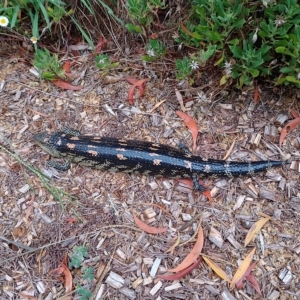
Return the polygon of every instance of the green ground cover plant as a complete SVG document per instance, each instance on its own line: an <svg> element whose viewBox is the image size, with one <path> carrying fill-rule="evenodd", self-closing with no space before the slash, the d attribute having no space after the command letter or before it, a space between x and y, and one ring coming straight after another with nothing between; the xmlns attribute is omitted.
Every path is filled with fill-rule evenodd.
<svg viewBox="0 0 300 300"><path fill-rule="evenodd" d="M192 0L192 16L181 28L181 33L177 40L177 42L205 50L214 45L216 46L216 57L221 57L215 64L225 69L225 73L221 80L221 84L225 83L231 78L236 79L237 86L241 88L244 84L248 85L258 76L270 78L276 85L294 83L298 88L300 83L299 55L300 39L300 6L296 0L265 1L259 2L237 0L233 1L219 0Z"/></svg>
<svg viewBox="0 0 300 300"><path fill-rule="evenodd" d="M234 84L239 88L253 83L256 79L265 80L276 85L287 85L292 84L300 88L300 5L296 0L260 1L233 0L190 0L182 11L181 21L171 18L175 8L163 0L127 0L120 6L115 0L97 1L85 0L80 3L82 9L78 15L77 5L73 1L51 0L10 0L0 4L0 26L6 26L17 31L33 42L36 51L35 62L40 65L41 60L45 59L47 63L54 59L55 63L59 59L43 50L43 53L38 51L40 37L46 34L53 37L57 28L62 29L62 37L67 34L66 23L71 21L85 40L94 49L97 37L93 35L90 27L85 27L82 22L82 18L87 18L87 14L96 20L96 14L99 7L118 24L122 25L122 30L127 30L133 39L140 41L142 36L144 53L140 58L149 64L160 59L165 59L171 51L170 39L166 42L163 32L173 32L173 46L181 47L176 58L172 58L175 69L174 75L178 80L189 79L193 85L195 70L199 67L199 71L208 64L214 66L216 71L221 75L219 85ZM112 69L116 64L110 62L106 53L102 51L96 58L96 65L101 69ZM159 15L164 14L165 29L173 29L160 31L156 28L161 28ZM43 72L43 77L47 79L53 75ZM51 70L57 75L62 70Z"/></svg>

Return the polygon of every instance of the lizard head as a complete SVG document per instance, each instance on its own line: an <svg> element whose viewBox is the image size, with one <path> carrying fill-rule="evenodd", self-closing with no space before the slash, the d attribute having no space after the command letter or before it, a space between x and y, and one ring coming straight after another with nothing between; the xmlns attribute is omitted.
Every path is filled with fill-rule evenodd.
<svg viewBox="0 0 300 300"><path fill-rule="evenodd" d="M60 136L59 138L58 134L49 134L46 132L41 132L41 133L34 135L33 139L41 148L47 152L52 156L57 157L61 156L60 155L59 151L57 151L60 141Z"/></svg>

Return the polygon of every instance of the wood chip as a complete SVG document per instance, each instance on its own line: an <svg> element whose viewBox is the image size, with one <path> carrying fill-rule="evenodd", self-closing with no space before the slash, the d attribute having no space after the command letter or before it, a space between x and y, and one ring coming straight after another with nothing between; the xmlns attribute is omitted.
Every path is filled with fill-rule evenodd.
<svg viewBox="0 0 300 300"><path fill-rule="evenodd" d="M153 181L149 183L149 187L150 186L152 190L154 190L158 188L158 184L154 181Z"/></svg>
<svg viewBox="0 0 300 300"><path fill-rule="evenodd" d="M154 262L150 271L150 275L153 279L154 278L161 263L161 258L156 258Z"/></svg>
<svg viewBox="0 0 300 300"><path fill-rule="evenodd" d="M280 293L277 291L275 289L267 299L270 300L275 300L279 298L280 297Z"/></svg>
<svg viewBox="0 0 300 300"><path fill-rule="evenodd" d="M219 231L212 227L211 227L209 235L209 240L213 243L218 247L221 248L223 244L224 241L223 240L220 232Z"/></svg>
<svg viewBox="0 0 300 300"><path fill-rule="evenodd" d="M233 235L231 234L227 236L227 240L237 249L241 249L242 247L242 245L236 241Z"/></svg>
<svg viewBox="0 0 300 300"><path fill-rule="evenodd" d="M147 285L153 282L153 281L152 277L148 276L150 277L144 278L143 282L143 286Z"/></svg>
<svg viewBox="0 0 300 300"><path fill-rule="evenodd" d="M143 216L145 220L153 218L156 216L156 213L152 207L150 207L143 211Z"/></svg>
<svg viewBox="0 0 300 300"><path fill-rule="evenodd" d="M27 184L26 184L21 188L20 187L19 192L24 194L25 193L29 191L30 190L30 186Z"/></svg>
<svg viewBox="0 0 300 300"><path fill-rule="evenodd" d="M133 283L132 281L132 286L135 290L143 281L143 278L141 277L137 278Z"/></svg>
<svg viewBox="0 0 300 300"><path fill-rule="evenodd" d="M285 268L281 270L278 276L282 281L285 284L287 284L291 282L293 278L293 274L292 273L288 268Z"/></svg>
<svg viewBox="0 0 300 300"><path fill-rule="evenodd" d="M233 208L234 211L241 207L241 206L243 203L246 197L245 195L239 195L237 199Z"/></svg>
<svg viewBox="0 0 300 300"><path fill-rule="evenodd" d="M262 185L259 189L259 194L260 198L268 199L269 200L276 201L278 200L275 192L274 191L267 188L263 186Z"/></svg>
<svg viewBox="0 0 300 300"><path fill-rule="evenodd" d="M179 283L175 283L169 286L165 287L164 291L165 289L165 291L169 291L181 288L182 287L181 283L177 282Z"/></svg>
<svg viewBox="0 0 300 300"><path fill-rule="evenodd" d="M224 289L221 294L221 299L226 300L238 300L226 289Z"/></svg>
<svg viewBox="0 0 300 300"><path fill-rule="evenodd" d="M111 271L108 276L105 282L109 285L114 288L119 289L124 286L125 281L122 276L112 271Z"/></svg>
<svg viewBox="0 0 300 300"><path fill-rule="evenodd" d="M119 292L124 295L128 298L133 300L136 299L136 294L133 290L128 288L129 287L121 287L123 288L119 289Z"/></svg>
<svg viewBox="0 0 300 300"><path fill-rule="evenodd" d="M106 267L106 264L101 260L99 263L99 265L97 269L97 271L95 277L97 279L99 279L101 276Z"/></svg>
<svg viewBox="0 0 300 300"><path fill-rule="evenodd" d="M279 114L275 120L274 122L276 125L280 125L282 124L289 119L289 116L285 114Z"/></svg>
<svg viewBox="0 0 300 300"><path fill-rule="evenodd" d="M150 294L153 296L157 293L163 284L161 281L158 281L150 291Z"/></svg>
<svg viewBox="0 0 300 300"><path fill-rule="evenodd" d="M116 253L121 259L125 261L127 259L125 254L119 247L116 251Z"/></svg>
<svg viewBox="0 0 300 300"><path fill-rule="evenodd" d="M40 294L44 294L46 291L46 284L45 286L44 282L40 281L38 281L36 285L36 287Z"/></svg>
<svg viewBox="0 0 300 300"><path fill-rule="evenodd" d="M146 265L153 265L153 258L147 257L149 258L143 258L143 263Z"/></svg>

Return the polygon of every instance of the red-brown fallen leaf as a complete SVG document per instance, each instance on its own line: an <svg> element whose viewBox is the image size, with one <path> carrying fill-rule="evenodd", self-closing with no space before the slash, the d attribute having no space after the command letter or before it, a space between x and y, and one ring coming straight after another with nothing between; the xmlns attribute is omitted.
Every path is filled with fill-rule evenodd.
<svg viewBox="0 0 300 300"><path fill-rule="evenodd" d="M139 80L132 78L125 78L125 80L134 85L130 88L128 95L128 100L130 105L133 105L134 103L134 98L133 100L134 92L135 88L138 87L140 92L140 97L144 95L146 82L150 79L143 79Z"/></svg>
<svg viewBox="0 0 300 300"><path fill-rule="evenodd" d="M102 52L101 51L101 50L106 48L107 44L107 42L101 35L98 40L98 42L96 46L95 45L95 49L96 53Z"/></svg>
<svg viewBox="0 0 300 300"><path fill-rule="evenodd" d="M290 112L294 119L299 118L300 116L295 110L291 109L291 111Z"/></svg>
<svg viewBox="0 0 300 300"><path fill-rule="evenodd" d="M246 279L251 283L253 287L257 292L261 297L262 295L259 285L258 281L257 281L252 272L250 272L250 274L246 276Z"/></svg>
<svg viewBox="0 0 300 300"><path fill-rule="evenodd" d="M188 267L182 270L175 274L165 275L159 275L155 277L158 278L165 280L178 280L182 278L184 276L189 273L194 269L197 267L198 267L202 260L202 256L199 256L195 262L191 265Z"/></svg>
<svg viewBox="0 0 300 300"><path fill-rule="evenodd" d="M193 152L195 151L196 147L196 143L198 134L198 130L196 122L189 116L185 113L180 111L176 111L176 114L181 118L182 118L185 123L190 130L192 134L193 142Z"/></svg>
<svg viewBox="0 0 300 300"><path fill-rule="evenodd" d="M138 79L134 78L130 78L128 77L123 79L125 80L131 84L133 84L133 86L136 82L137 84Z"/></svg>
<svg viewBox="0 0 300 300"><path fill-rule="evenodd" d="M69 83L62 80L52 80L53 85L57 86L63 89L72 90L80 90L84 87L80 86L74 86Z"/></svg>
<svg viewBox="0 0 300 300"><path fill-rule="evenodd" d="M67 263L67 253L66 253L62 262L61 263L60 267L53 270L52 273L54 275L56 275L63 274L65 278L64 286L65 284L65 290L66 294L70 293L72 290L72 277L71 273L68 268Z"/></svg>
<svg viewBox="0 0 300 300"><path fill-rule="evenodd" d="M257 87L255 88L254 97L254 102L256 103L258 101L259 97L259 87Z"/></svg>
<svg viewBox="0 0 300 300"><path fill-rule="evenodd" d="M300 124L300 116L299 118L292 120L282 129L280 137L280 141L279 142L281 148L282 143L287 135L293 130Z"/></svg>
<svg viewBox="0 0 300 300"><path fill-rule="evenodd" d="M51 272L51 273L53 276L57 276L63 274L65 269L65 267L60 267L53 269Z"/></svg>
<svg viewBox="0 0 300 300"><path fill-rule="evenodd" d="M70 73L70 62L71 64L70 60L67 60L63 65L62 67L65 72Z"/></svg>
<svg viewBox="0 0 300 300"><path fill-rule="evenodd" d="M177 181L182 183L192 188L194 187L193 183L191 179L177 179ZM208 199L212 206L213 204L214 206L213 200L211 195L210 190L204 190L206 191L202 192L203 195L208 198ZM199 180L199 185L200 183L203 187L204 186L204 182L201 180Z"/></svg>
<svg viewBox="0 0 300 300"><path fill-rule="evenodd" d="M158 34L156 33L151 34L148 38L151 39L157 39L158 38Z"/></svg>
<svg viewBox="0 0 300 300"><path fill-rule="evenodd" d="M67 260L67 253L66 253L62 263L62 267L66 268L65 269L64 272L65 280L65 284L66 294L70 293L72 290L72 276L70 270L68 269Z"/></svg>
<svg viewBox="0 0 300 300"><path fill-rule="evenodd" d="M77 223L78 221L78 219L74 217L72 218L67 218L64 220L68 223Z"/></svg>
<svg viewBox="0 0 300 300"><path fill-rule="evenodd" d="M167 231L167 228L158 228L150 226L140 220L133 214L134 220L137 226L144 231L151 234L156 234L163 233Z"/></svg>
<svg viewBox="0 0 300 300"><path fill-rule="evenodd" d="M243 282L244 278L250 274L250 273L255 267L257 263L252 263L248 268L245 273L243 277L237 282L236 283L236 287L239 289L243 288Z"/></svg>
<svg viewBox="0 0 300 300"><path fill-rule="evenodd" d="M170 269L169 268L168 272L178 272L184 269L185 269L195 262L195 261L199 256L202 250L204 241L203 230L201 226L199 226L198 235L197 240L193 248L189 254L186 257L176 268Z"/></svg>
<svg viewBox="0 0 300 300"><path fill-rule="evenodd" d="M135 87L134 85L130 87L128 94L128 100L130 105L133 105L134 103L134 99L133 99Z"/></svg>
<svg viewBox="0 0 300 300"><path fill-rule="evenodd" d="M259 295L262 295L259 285L257 281L252 272L252 270L256 267L257 263L252 263L248 268L246 272L245 273L244 277L243 277L236 283L236 287L239 289L241 289L244 287L243 280L245 279L249 281L252 285L255 290L256 290Z"/></svg>

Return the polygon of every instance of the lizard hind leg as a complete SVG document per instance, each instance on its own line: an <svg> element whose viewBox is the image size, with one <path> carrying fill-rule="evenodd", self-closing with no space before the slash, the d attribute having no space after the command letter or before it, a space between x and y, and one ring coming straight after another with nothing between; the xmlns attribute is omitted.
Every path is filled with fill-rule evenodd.
<svg viewBox="0 0 300 300"><path fill-rule="evenodd" d="M204 192L208 189L205 186L200 184L199 181L198 176L195 174L193 174L192 177L194 189L200 191L200 192Z"/></svg>
<svg viewBox="0 0 300 300"><path fill-rule="evenodd" d="M179 142L177 145L180 151L181 151L186 155L192 155L192 153L189 149L187 145L186 146L183 142Z"/></svg>

